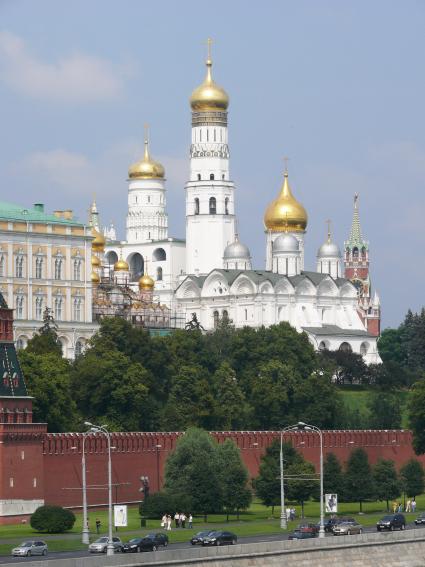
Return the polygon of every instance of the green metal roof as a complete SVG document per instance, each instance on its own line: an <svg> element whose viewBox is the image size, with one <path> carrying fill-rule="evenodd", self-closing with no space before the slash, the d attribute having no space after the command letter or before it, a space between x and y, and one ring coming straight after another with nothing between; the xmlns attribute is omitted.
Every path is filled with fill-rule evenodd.
<svg viewBox="0 0 425 567"><path fill-rule="evenodd" d="M40 209L32 207L27 208L20 205L2 201L0 201L0 219L3 219L13 221L38 222L43 223L53 223L55 224L84 226L84 224L72 219L70 220L58 217L52 214L46 213Z"/></svg>

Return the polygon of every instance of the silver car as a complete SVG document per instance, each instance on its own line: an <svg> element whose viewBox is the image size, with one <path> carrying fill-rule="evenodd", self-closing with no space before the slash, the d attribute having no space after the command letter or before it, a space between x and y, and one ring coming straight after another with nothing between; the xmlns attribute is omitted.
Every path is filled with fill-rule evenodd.
<svg viewBox="0 0 425 567"><path fill-rule="evenodd" d="M355 521L345 521L339 523L335 525L332 529L334 535L343 535L362 534L362 526Z"/></svg>
<svg viewBox="0 0 425 567"><path fill-rule="evenodd" d="M47 555L48 550L48 546L44 541L36 540L29 540L24 542L20 545L16 547L12 550L12 556L24 556L43 555L43 556Z"/></svg>
<svg viewBox="0 0 425 567"><path fill-rule="evenodd" d="M106 553L109 540L108 536L103 536L98 538L95 542L91 543L88 548L90 553ZM113 537L112 540L115 552L122 551L123 543L119 537Z"/></svg>

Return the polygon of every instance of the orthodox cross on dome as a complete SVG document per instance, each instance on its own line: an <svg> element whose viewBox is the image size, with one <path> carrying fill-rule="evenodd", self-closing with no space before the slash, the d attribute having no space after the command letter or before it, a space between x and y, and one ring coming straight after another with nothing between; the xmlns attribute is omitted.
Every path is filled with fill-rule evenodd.
<svg viewBox="0 0 425 567"><path fill-rule="evenodd" d="M327 233L328 239L328 243L332 242L331 241L331 221L332 220L328 219L325 221L328 227Z"/></svg>
<svg viewBox="0 0 425 567"><path fill-rule="evenodd" d="M211 51L212 41L214 41L210 38L208 38L207 41L207 61L211 62Z"/></svg>
<svg viewBox="0 0 425 567"><path fill-rule="evenodd" d="M149 125L150 124L146 123L144 125L144 138L145 142L149 143Z"/></svg>
<svg viewBox="0 0 425 567"><path fill-rule="evenodd" d="M283 160L285 164L285 173L288 173L288 164L289 158L285 156L284 155Z"/></svg>

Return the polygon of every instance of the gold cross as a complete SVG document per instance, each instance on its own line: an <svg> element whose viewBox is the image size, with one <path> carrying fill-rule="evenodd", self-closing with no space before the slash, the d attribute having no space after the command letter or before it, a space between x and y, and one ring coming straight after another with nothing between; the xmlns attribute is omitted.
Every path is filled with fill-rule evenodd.
<svg viewBox="0 0 425 567"><path fill-rule="evenodd" d="M149 125L150 124L146 123L144 125L144 133L145 141L148 142L149 140Z"/></svg>
<svg viewBox="0 0 425 567"><path fill-rule="evenodd" d="M207 57L210 62L211 59L211 50L212 40L213 39L209 38L207 40Z"/></svg>
<svg viewBox="0 0 425 567"><path fill-rule="evenodd" d="M285 156L283 159L285 164L285 172L289 171L288 170L288 164L289 158Z"/></svg>

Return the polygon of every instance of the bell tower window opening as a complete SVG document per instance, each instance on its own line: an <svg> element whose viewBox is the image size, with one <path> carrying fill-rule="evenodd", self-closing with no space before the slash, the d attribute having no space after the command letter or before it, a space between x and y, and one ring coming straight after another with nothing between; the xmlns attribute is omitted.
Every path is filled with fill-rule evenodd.
<svg viewBox="0 0 425 567"><path fill-rule="evenodd" d="M359 251L357 247L355 247L352 252L353 256L353 260L356 261L358 260L359 255Z"/></svg>
<svg viewBox="0 0 425 567"><path fill-rule="evenodd" d="M162 267L158 267L157 270L157 281L162 281L163 277L163 271Z"/></svg>
<svg viewBox="0 0 425 567"><path fill-rule="evenodd" d="M214 215L216 214L216 199L215 197L211 197L209 200L209 214Z"/></svg>
<svg viewBox="0 0 425 567"><path fill-rule="evenodd" d="M201 174L198 173L197 176L197 180L200 181L201 179Z"/></svg>
<svg viewBox="0 0 425 567"><path fill-rule="evenodd" d="M229 214L228 207L229 199L227 196L225 199L225 215L228 215Z"/></svg>
<svg viewBox="0 0 425 567"><path fill-rule="evenodd" d="M195 209L194 213L195 215L199 215L199 207L200 209L199 202L199 198L195 198L194 202L195 204Z"/></svg>
<svg viewBox="0 0 425 567"><path fill-rule="evenodd" d="M214 180L215 177L213 173L211 173L210 176L210 180Z"/></svg>

